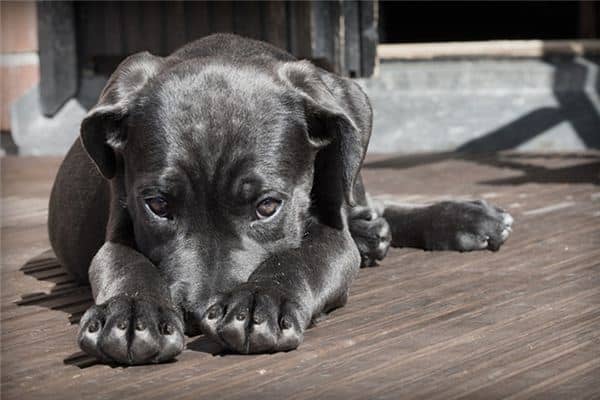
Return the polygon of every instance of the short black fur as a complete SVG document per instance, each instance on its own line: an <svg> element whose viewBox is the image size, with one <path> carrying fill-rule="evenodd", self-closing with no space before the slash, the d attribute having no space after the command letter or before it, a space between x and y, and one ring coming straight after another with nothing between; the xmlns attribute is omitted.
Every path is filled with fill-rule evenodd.
<svg viewBox="0 0 600 400"><path fill-rule="evenodd" d="M509 234L512 220L506 212L482 202L452 202L415 206L371 201L365 192L359 173L371 135L372 113L367 97L355 82L327 72L267 44L232 35L218 34L198 40L163 58L140 52L126 59L111 76L96 105L82 122L80 139L75 142L61 166L52 191L48 223L51 243L59 260L82 282L90 282L96 304L82 316L78 338L81 349L107 363L137 364L167 361L183 351L184 335L204 333L230 351L252 353L292 350L302 342L304 332L314 319L346 302L348 289L361 266L371 266L384 257L390 245L466 251L488 248L496 251ZM256 206L265 200L280 207L267 219L257 214ZM159 204L161 217L152 211Z"/></svg>

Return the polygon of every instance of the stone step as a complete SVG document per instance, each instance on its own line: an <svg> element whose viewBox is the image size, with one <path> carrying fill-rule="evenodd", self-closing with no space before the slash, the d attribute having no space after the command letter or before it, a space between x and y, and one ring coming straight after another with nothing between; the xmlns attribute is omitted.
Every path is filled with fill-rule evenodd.
<svg viewBox="0 0 600 400"><path fill-rule="evenodd" d="M534 151L582 150L588 148L600 148L600 112L598 68L600 58L585 57L564 58L557 57L545 59L499 59L404 61L382 62L376 77L358 80L371 99L374 112L374 126L370 149L372 153L391 152L427 152L459 150L463 151L484 152L511 149Z"/></svg>

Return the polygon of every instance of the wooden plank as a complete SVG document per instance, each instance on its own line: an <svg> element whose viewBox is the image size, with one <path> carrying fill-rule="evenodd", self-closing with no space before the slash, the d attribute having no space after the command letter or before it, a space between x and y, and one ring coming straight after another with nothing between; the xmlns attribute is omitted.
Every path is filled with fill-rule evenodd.
<svg viewBox="0 0 600 400"><path fill-rule="evenodd" d="M181 0L172 1L164 5L165 30L164 31L164 54L170 54L178 48L186 43L185 18L185 10L184 2Z"/></svg>
<svg viewBox="0 0 600 400"><path fill-rule="evenodd" d="M162 2L153 1L145 2L140 6L141 16L141 24L139 27L141 34L144 39L142 50L148 51L153 54L158 55L166 55L166 50L163 46L164 41L162 39L166 37L164 12L164 8Z"/></svg>
<svg viewBox="0 0 600 400"><path fill-rule="evenodd" d="M483 197L509 210L516 219L513 235L499 253L459 253L393 249L380 267L361 270L351 290L348 305L306 332L304 344L294 352L253 356L213 356L218 347L202 337L188 339L187 347L175 363L131 368L110 368L82 355L75 344L76 322L90 302L89 292L68 282L56 286L50 281L67 279L51 256L45 224L47 199L59 161L55 158L4 158L0 160L3 183L1 217L2 252L0 325L2 345L2 397L9 399L90 397L139 399L174 398L272 399L284 394L292 399L325 398L426 398L430 400L464 398L599 398L600 355L597 344L600 337L600 207L599 151L567 154L539 155L505 153L496 155L370 156L362 173L370 193L421 202L445 198Z"/></svg>
<svg viewBox="0 0 600 400"><path fill-rule="evenodd" d="M40 69L40 101L42 112L47 116L52 116L60 109L65 102L75 95L78 86L77 53L75 38L75 17L73 3L69 2L41 2L37 4L38 10L38 34Z"/></svg>
<svg viewBox="0 0 600 400"><path fill-rule="evenodd" d="M234 31L233 14L234 14L232 1L221 1L217 2L213 2L209 3L209 8L211 28L211 32L218 33L226 33Z"/></svg>
<svg viewBox="0 0 600 400"><path fill-rule="evenodd" d="M234 16L233 20L234 26L234 32L239 35L255 39L262 40L262 28L261 24L262 16L261 18L262 10L262 3L258 1L245 1L234 3L233 10Z"/></svg>
<svg viewBox="0 0 600 400"><path fill-rule="evenodd" d="M374 73L377 62L378 26L378 5L377 1L366 0L368 1L360 1L361 35L361 76L368 77Z"/></svg>
<svg viewBox="0 0 600 400"><path fill-rule="evenodd" d="M312 50L313 34L311 28L311 11L312 3L303 1L288 2L289 49L292 54L299 58L312 58Z"/></svg>
<svg viewBox="0 0 600 400"><path fill-rule="evenodd" d="M201 1L185 2L184 4L186 37L186 41L189 42L205 36L209 33L209 19L207 4Z"/></svg>
<svg viewBox="0 0 600 400"><path fill-rule="evenodd" d="M76 3L75 6L77 35L78 59L79 68L84 71L84 74L98 73L99 65L103 66L104 60L109 53L108 46L107 25L111 24L104 15L107 10L101 3L95 2L87 2L85 3Z"/></svg>
<svg viewBox="0 0 600 400"><path fill-rule="evenodd" d="M141 30L142 20L142 9L143 5L139 2L134 1L130 2L120 2L122 19L124 40L125 53L128 55L141 51L145 46L145 39Z"/></svg>
<svg viewBox="0 0 600 400"><path fill-rule="evenodd" d="M87 2L77 3L76 8L78 32L77 40L80 58L79 67L85 76L91 73L99 75L109 76L126 55L121 5L116 1L102 3L96 2Z"/></svg>
<svg viewBox="0 0 600 400"><path fill-rule="evenodd" d="M351 0L342 3L344 18L344 46L345 68L344 74L352 78L361 76L361 47L360 24L360 5L358 0Z"/></svg>
<svg viewBox="0 0 600 400"><path fill-rule="evenodd" d="M286 3L282 1L271 1L262 3L261 6L263 9L261 25L263 30L262 36L264 40L282 49L287 50L288 44L286 17Z"/></svg>
<svg viewBox="0 0 600 400"><path fill-rule="evenodd" d="M98 7L98 9L102 9L104 16L103 20L104 24L102 28L102 33L104 33L104 50L103 54L115 56L124 56L125 54L122 38L123 38L123 25L120 4L116 1L110 1L102 4L102 7ZM91 47L91 50L97 50L89 44L87 45ZM93 34L100 35L97 31Z"/></svg>
<svg viewBox="0 0 600 400"><path fill-rule="evenodd" d="M312 50L311 59L318 65L328 70L341 74L345 74L344 63L344 55L345 51L342 51L342 34L341 30L342 26L340 19L342 16L342 10L339 2L316 2L312 3L311 12L311 26Z"/></svg>

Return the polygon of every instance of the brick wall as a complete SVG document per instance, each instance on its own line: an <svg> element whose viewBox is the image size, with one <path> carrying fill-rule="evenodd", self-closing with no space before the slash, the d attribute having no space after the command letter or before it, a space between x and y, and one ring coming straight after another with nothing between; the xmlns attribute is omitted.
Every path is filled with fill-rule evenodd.
<svg viewBox="0 0 600 400"><path fill-rule="evenodd" d="M13 101L39 82L39 73L36 4L31 2L1 1L0 6L1 47L0 70L0 118L1 131L10 131L10 105Z"/></svg>

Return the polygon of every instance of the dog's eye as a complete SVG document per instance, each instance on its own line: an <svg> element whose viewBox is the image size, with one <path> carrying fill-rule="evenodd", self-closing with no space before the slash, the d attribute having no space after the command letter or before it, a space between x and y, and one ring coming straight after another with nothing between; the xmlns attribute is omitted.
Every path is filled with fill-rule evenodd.
<svg viewBox="0 0 600 400"><path fill-rule="evenodd" d="M169 215L169 210L167 201L163 197L157 196L159 197L146 198L145 201L151 211L156 215L162 218L167 218Z"/></svg>
<svg viewBox="0 0 600 400"><path fill-rule="evenodd" d="M259 219L267 218L275 214L279 208L281 204L281 200L276 199L271 197L268 197L259 202L256 208L256 212Z"/></svg>

